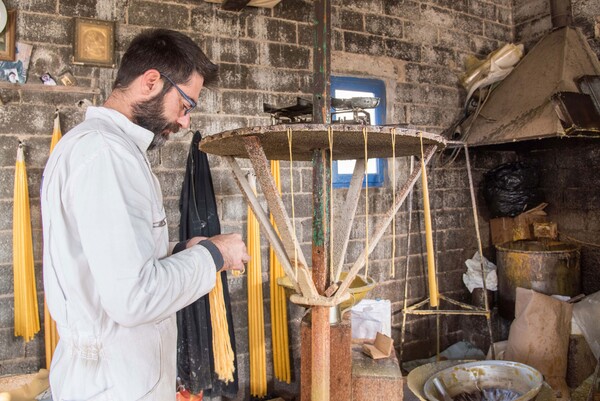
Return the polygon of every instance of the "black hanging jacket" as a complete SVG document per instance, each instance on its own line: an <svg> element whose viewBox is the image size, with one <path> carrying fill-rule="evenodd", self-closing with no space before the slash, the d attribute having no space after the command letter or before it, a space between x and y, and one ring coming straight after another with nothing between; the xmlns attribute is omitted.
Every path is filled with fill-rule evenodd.
<svg viewBox="0 0 600 401"><path fill-rule="evenodd" d="M214 370L214 357L212 347L212 336L209 299L208 294L177 313L178 338L177 354L178 376L187 389L196 395L203 389L205 396L222 396L233 398L237 395L238 389L237 360L233 324L226 272L222 272L217 278L222 280L224 297L231 344L234 355L234 381L226 384L218 378ZM199 149L199 143L202 138L200 132L196 130L191 143L180 201L180 241L184 241L196 236L208 237L220 234L221 230L217 210L212 180L207 155Z"/></svg>

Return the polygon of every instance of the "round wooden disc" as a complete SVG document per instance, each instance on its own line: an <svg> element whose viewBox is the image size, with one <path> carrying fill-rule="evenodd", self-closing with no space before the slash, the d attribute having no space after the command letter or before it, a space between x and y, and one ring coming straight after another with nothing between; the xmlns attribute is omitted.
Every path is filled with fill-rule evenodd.
<svg viewBox="0 0 600 401"><path fill-rule="evenodd" d="M257 137L268 160L290 160L289 142L287 130L291 129L292 156L293 160L312 160L314 150L323 149L329 149L330 143L328 132L329 125L333 128L332 140L333 160L360 159L364 158L365 146L365 136L362 129L366 129L367 157L372 158L384 158L392 156L392 132L395 132L395 153L397 157L421 154L421 136L424 146L434 144L444 148L446 144L445 138L439 135L411 129L388 126L369 126L338 124L327 125L323 124L281 124L281 125L249 127L226 131L206 137L200 142L200 149L206 153L224 156L232 156L238 158L248 158L244 138L249 137Z"/></svg>

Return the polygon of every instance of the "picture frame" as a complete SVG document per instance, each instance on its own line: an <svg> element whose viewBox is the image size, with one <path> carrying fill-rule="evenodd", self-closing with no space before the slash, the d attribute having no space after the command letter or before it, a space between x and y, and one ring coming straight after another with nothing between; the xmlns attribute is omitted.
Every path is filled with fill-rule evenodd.
<svg viewBox="0 0 600 401"><path fill-rule="evenodd" d="M16 45L15 41L16 35L16 18L17 20L16 10L7 10L7 21L5 29L0 34L0 60L7 61L15 61L16 51Z"/></svg>
<svg viewBox="0 0 600 401"><path fill-rule="evenodd" d="M17 84L24 84L27 80L27 74L33 49L33 45L22 42L16 42L15 47L15 53L16 53L14 61L0 61L0 81L6 81Z"/></svg>
<svg viewBox="0 0 600 401"><path fill-rule="evenodd" d="M115 67L115 32L115 25L114 21L106 21L89 18L81 18L75 18L72 65L85 65L105 67Z"/></svg>

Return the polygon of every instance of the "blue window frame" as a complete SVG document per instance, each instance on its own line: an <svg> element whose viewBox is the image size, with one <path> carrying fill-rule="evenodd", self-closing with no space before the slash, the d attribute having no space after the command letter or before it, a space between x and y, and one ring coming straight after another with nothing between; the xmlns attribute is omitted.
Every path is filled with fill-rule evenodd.
<svg viewBox="0 0 600 401"><path fill-rule="evenodd" d="M380 98L380 103L376 108L366 110L370 115L370 120L372 125L381 125L385 124L386 118L386 97L385 84L381 80L366 78L347 77L331 76L331 96L337 98L366 97L372 96ZM332 169L333 188L345 188L349 187L354 165L354 160L345 160L343 161L334 161ZM379 187L383 186L385 178L386 159L369 159L367 166L367 180L369 187ZM343 115L333 115L334 120L344 116ZM363 180L363 187L367 184Z"/></svg>

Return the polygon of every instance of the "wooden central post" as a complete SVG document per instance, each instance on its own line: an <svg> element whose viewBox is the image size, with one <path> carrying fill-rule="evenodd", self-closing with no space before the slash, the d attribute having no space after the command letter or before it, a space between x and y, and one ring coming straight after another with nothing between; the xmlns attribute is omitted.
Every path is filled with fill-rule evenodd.
<svg viewBox="0 0 600 401"><path fill-rule="evenodd" d="M313 280L318 293L323 295L329 284L328 276L328 269L331 256L329 250L330 238L329 209L331 193L329 184L331 171L329 163L328 151L322 149L314 151L312 160L313 178L312 265ZM321 306L313 306L311 310L312 318L311 343L311 401L330 401L330 336L329 307Z"/></svg>
<svg viewBox="0 0 600 401"><path fill-rule="evenodd" d="M312 161L313 175L312 272L314 283L319 294L323 295L328 285L328 269L331 256L329 252L329 207L331 194L329 188L331 170L328 151L321 149L314 150ZM313 123L320 124L330 124L330 108L331 104L330 91L331 29L331 7L330 0L315 0L314 6L315 18L315 27L313 65ZM319 306L312 306L311 311L312 316L311 339L311 401L330 401L330 340L329 307Z"/></svg>

